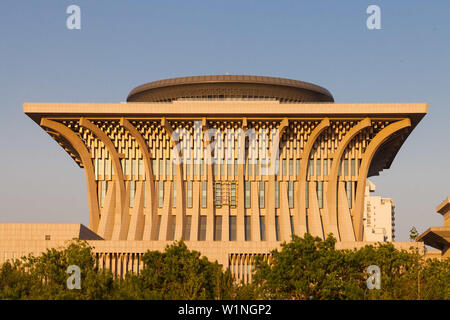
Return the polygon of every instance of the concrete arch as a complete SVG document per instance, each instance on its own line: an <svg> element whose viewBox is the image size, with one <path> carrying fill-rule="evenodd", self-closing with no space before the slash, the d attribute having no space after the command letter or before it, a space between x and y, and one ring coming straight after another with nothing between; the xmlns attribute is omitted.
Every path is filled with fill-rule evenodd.
<svg viewBox="0 0 450 320"><path fill-rule="evenodd" d="M126 190L124 181L124 177L119 155L114 145L109 137L97 126L85 118L81 117L79 123L83 127L91 131L98 139L102 141L109 152L112 159L114 170L114 175L116 182L116 189L118 193L118 197L116 197L115 206L115 212L114 225L112 237L113 240L126 240L128 228L127 207L125 204L126 198Z"/></svg>
<svg viewBox="0 0 450 320"><path fill-rule="evenodd" d="M304 147L300 162L299 188L297 192L298 204L297 208L294 212L293 222L294 224L294 233L302 238L307 231L306 222L306 207L305 203L306 191L306 183L308 164L308 160L312 149L316 141L323 131L327 129L330 125L329 118L324 118L313 130L310 135Z"/></svg>
<svg viewBox="0 0 450 320"><path fill-rule="evenodd" d="M149 194L146 198L146 202L145 206L149 211L149 215L145 216L145 224L152 226L156 222L154 201L155 197L154 180L153 170L151 164L152 156L150 152L147 144L145 140L138 130L129 121L122 117L120 120L120 125L125 128L136 141L140 150L142 152L146 176L146 189ZM130 240L130 236L134 240L137 234L142 233L138 230L145 228L143 225L136 225L137 231L136 229L134 233L132 229L129 231L136 234L129 234L128 237ZM137 212L139 222L143 217L144 212ZM151 234L148 240L153 239ZM150 230L155 231L150 226Z"/></svg>
<svg viewBox="0 0 450 320"><path fill-rule="evenodd" d="M331 169L330 170L329 179L327 190L327 198L328 220L329 231L327 232L332 232L337 240L340 241L340 234L338 233L337 216L337 192L338 172L342 156L346 148L353 138L362 130L366 128L371 126L371 120L368 118L364 118L366 119L361 120L358 124L351 128L341 141L333 156Z"/></svg>
<svg viewBox="0 0 450 320"><path fill-rule="evenodd" d="M363 155L361 164L358 175L355 207L353 224L355 229L356 239L358 241L363 241L363 217L364 195L366 181L371 162L377 150L395 133L403 129L411 126L411 122L409 118L407 118L391 124L382 129L372 140L367 147Z"/></svg>
<svg viewBox="0 0 450 320"><path fill-rule="evenodd" d="M99 225L99 208L94 166L92 162L90 153L81 139L77 134L61 123L44 118L42 118L40 124L41 126L49 128L62 135L73 147L77 151L81 158L85 173L88 192L89 220L89 228L96 233Z"/></svg>
<svg viewBox="0 0 450 320"><path fill-rule="evenodd" d="M176 200L176 210L175 208L176 216L176 223L174 236L174 240L178 240L182 239L185 220L186 213L185 202L185 191L183 175L183 165L179 159L180 155L174 152L177 158L176 171L176 175L175 179L176 183L176 191L177 195ZM172 139L173 134L173 130L170 124L164 116L161 120L161 126L164 127L170 138L173 148L176 148L177 142Z"/></svg>
<svg viewBox="0 0 450 320"><path fill-rule="evenodd" d="M266 192L267 205L266 218L266 237L267 241L276 241L277 237L276 226L276 217L275 198L274 193L270 193L275 190L276 178L277 172L279 168L276 165L279 158L280 141L282 140L282 136L285 132L289 125L289 121L287 118L283 118L276 128L275 136L269 146L269 152L270 166L268 170L268 189ZM269 131L269 134L272 134L272 131ZM280 198L280 204L281 202L281 196ZM279 222L281 219L279 216Z"/></svg>

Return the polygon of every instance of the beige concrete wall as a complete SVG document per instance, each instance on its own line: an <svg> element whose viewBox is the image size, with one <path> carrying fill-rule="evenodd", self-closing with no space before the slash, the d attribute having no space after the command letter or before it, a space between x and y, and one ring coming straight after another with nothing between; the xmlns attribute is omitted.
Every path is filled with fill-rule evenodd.
<svg viewBox="0 0 450 320"><path fill-rule="evenodd" d="M255 257L261 255L266 259L270 259L270 252L274 249L280 249L281 241L231 241L227 242L219 241L185 241L189 249L198 251L212 261L216 261L220 264L229 269L237 280L250 281ZM73 224L35 224L0 224L1 228L9 238L0 238L0 263L32 253L37 256L51 248L63 248L72 238L73 233L67 232L68 239L51 240L35 239L37 234L42 234L59 229L64 230L74 230L81 225ZM100 267L111 269L116 276L122 276L127 272L138 272L143 268L142 257L148 250L156 250L163 251L167 245L172 245L172 241L119 240L118 240L89 240L88 242L92 247L97 262ZM393 242L395 248L406 250L418 250L419 254L424 254L424 244L420 242ZM366 245L376 245L376 242L338 242L335 249L358 249ZM17 237L11 236L12 232L17 232ZM33 230L39 230L35 235Z"/></svg>
<svg viewBox="0 0 450 320"><path fill-rule="evenodd" d="M0 242L10 242L22 240L39 241L46 240L46 236L49 240L56 241L62 241L74 238L79 238L80 234L81 224L71 223L64 224L56 223L0 223Z"/></svg>

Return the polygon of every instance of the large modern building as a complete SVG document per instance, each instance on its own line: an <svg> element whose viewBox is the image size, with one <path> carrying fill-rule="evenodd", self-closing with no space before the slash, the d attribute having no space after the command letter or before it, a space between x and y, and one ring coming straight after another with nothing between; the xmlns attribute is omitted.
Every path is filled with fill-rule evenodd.
<svg viewBox="0 0 450 320"><path fill-rule="evenodd" d="M266 255L293 234L302 235L307 232L322 238L332 232L340 247L358 246L365 242L364 222L366 179L388 169L404 141L427 112L427 103L355 103L347 104L335 103L332 95L324 88L305 82L280 78L238 75L219 75L177 78L147 83L132 90L124 103L24 103L24 112L50 135L85 172L89 207L89 229L104 240L92 240L100 265L128 270L139 263L140 255L148 249L161 249L173 240L184 239L188 246L229 267L240 277L246 276L256 253Z"/></svg>
<svg viewBox="0 0 450 320"><path fill-rule="evenodd" d="M371 181L367 180L366 185L364 215L364 241L387 242L391 242L395 240L395 208L394 201L390 198L385 198L378 196L371 195L372 192L375 192L376 188L374 184Z"/></svg>

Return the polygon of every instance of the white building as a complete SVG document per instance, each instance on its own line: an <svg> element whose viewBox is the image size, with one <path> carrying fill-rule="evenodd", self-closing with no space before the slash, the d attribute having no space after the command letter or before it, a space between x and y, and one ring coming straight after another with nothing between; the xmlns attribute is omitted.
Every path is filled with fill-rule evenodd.
<svg viewBox="0 0 450 320"><path fill-rule="evenodd" d="M395 214L394 210L395 208L393 199L387 198L383 198L379 196L371 196L370 193L374 192L376 188L374 184L368 180L367 181L365 193L364 220L364 233L365 241L374 241L378 242L395 241Z"/></svg>

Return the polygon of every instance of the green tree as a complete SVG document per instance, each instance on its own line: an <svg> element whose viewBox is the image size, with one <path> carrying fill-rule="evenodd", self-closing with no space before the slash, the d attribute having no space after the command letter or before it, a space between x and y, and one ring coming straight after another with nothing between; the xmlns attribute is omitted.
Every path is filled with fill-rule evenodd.
<svg viewBox="0 0 450 320"><path fill-rule="evenodd" d="M233 285L231 275L228 271L224 272L221 265L208 261L206 257L200 258L200 253L196 251L190 251L186 246L182 240L166 247L165 252L153 251L149 251L143 255L144 268L139 275L133 274L127 274L125 280L121 282L121 287L118 294L120 298L147 299L223 299L231 297Z"/></svg>
<svg viewBox="0 0 450 320"><path fill-rule="evenodd" d="M85 241L73 240L67 244L65 248L55 248L49 249L37 257L30 255L17 260L13 262L8 262L3 265L0 270L1 293L1 298L12 299L107 299L113 290L114 282L111 273L107 270L99 270L97 269L91 247ZM81 275L81 290L75 289L71 290L67 288L67 280L69 276L66 272L69 265L75 265L80 267Z"/></svg>
<svg viewBox="0 0 450 320"><path fill-rule="evenodd" d="M415 299L417 290L416 283L418 269L421 262L421 258L419 254L413 251L397 250L392 243L380 243L375 246L366 246L360 249L347 252L354 265L354 272L360 272L364 282L360 284L364 292L363 298L368 299ZM366 285L367 276L366 271L369 265L375 265L379 267L381 271L381 290L369 290Z"/></svg>
<svg viewBox="0 0 450 320"><path fill-rule="evenodd" d="M424 263L418 278L419 289L418 287L418 299L433 300L439 299L450 300L450 258L440 261L436 259L427 259Z"/></svg>
<svg viewBox="0 0 450 320"><path fill-rule="evenodd" d="M382 243L372 246L366 246L358 250L335 250L335 240L331 235L325 241L305 233L304 239L294 236L291 242L282 244L281 250L273 250L271 261L258 260L253 278L253 284L240 288L239 293L249 297L255 296L259 298L272 299L448 299L450 294L450 259L442 261L434 260L426 260L416 251L397 250L392 243ZM381 290L369 290L367 286L367 269L371 264L379 267L381 271Z"/></svg>
<svg viewBox="0 0 450 320"><path fill-rule="evenodd" d="M269 299L337 299L356 298L362 293L355 281L356 275L348 264L354 262L346 257L345 252L334 249L336 241L331 235L324 241L317 237L306 234L304 238L294 236L291 242L282 244L281 251L276 250L272 251L272 259L270 263L259 258L256 267L256 271L253 277L259 297Z"/></svg>
<svg viewBox="0 0 450 320"><path fill-rule="evenodd" d="M272 251L272 258L266 262L261 258L257 259L252 283L248 284L234 282L229 271L225 271L217 262L210 262L198 252L189 250L183 242L176 242L166 247L164 251L148 251L143 258L144 266L139 275L128 273L124 279L113 277L110 271L97 268L91 247L84 241L73 240L62 248L49 249L38 257L31 255L7 262L0 266L0 299L262 299L450 299L450 260L425 259L416 251L397 250L392 243L384 243L352 250L335 250L336 241L331 235L325 240L306 234L304 238L294 236L291 242L281 244L281 249ZM378 265L381 271L381 290L368 290L366 282L368 276L366 272L369 265ZM67 285L67 269L68 265L78 265L81 271L81 290L68 290Z"/></svg>
<svg viewBox="0 0 450 320"><path fill-rule="evenodd" d="M416 228L414 226L410 229L409 233L409 237L410 241L416 241L416 240L419 235L419 234Z"/></svg>
<svg viewBox="0 0 450 320"><path fill-rule="evenodd" d="M29 273L25 272L24 268L20 260L16 260L12 262L8 261L0 267L0 299L26 299L32 297L32 289L37 280Z"/></svg>

